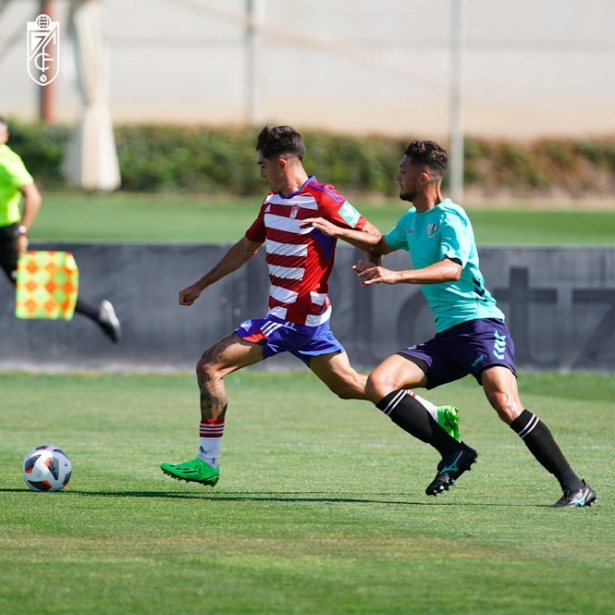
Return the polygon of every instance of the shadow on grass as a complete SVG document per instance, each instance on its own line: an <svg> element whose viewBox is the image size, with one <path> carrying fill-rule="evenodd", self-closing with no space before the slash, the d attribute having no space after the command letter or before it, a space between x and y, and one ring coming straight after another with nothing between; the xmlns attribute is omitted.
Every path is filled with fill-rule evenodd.
<svg viewBox="0 0 615 615"><path fill-rule="evenodd" d="M310 503L342 503L398 505L411 506L465 506L496 507L507 506L539 508L549 506L537 504L503 504L499 502L462 502L448 501L440 499L428 501L413 501L392 499L392 494L376 494L371 497L354 497L350 495L342 495L332 496L324 492L284 492L260 493L242 492L230 493L202 492L146 491L85 491L69 489L58 493L67 496L133 498L153 498L188 499L230 502L229 501L244 502L242 501L293 503L301 502ZM18 489L0 488L0 493L6 492L10 493L29 492L29 489Z"/></svg>

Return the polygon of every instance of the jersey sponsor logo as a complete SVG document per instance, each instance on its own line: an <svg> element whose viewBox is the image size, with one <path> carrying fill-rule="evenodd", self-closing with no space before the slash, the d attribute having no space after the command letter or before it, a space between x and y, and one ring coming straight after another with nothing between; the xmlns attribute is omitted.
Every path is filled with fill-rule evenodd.
<svg viewBox="0 0 615 615"><path fill-rule="evenodd" d="M341 217L353 228L355 227L359 220L360 216L359 212L346 200L341 207L338 212Z"/></svg>
<svg viewBox="0 0 615 615"><path fill-rule="evenodd" d="M434 237L437 231L437 224L431 224L427 225L427 234L430 239Z"/></svg>

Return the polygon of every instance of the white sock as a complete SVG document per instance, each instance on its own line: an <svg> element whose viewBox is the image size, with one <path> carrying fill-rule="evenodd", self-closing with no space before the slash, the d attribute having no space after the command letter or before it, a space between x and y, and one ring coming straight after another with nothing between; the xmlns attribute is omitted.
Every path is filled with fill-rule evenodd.
<svg viewBox="0 0 615 615"><path fill-rule="evenodd" d="M224 418L219 419L201 420L200 425L199 451L197 457L212 467L217 468L224 428Z"/></svg>
<svg viewBox="0 0 615 615"><path fill-rule="evenodd" d="M414 391L408 390L407 393L417 400L431 415L437 424L438 420L437 406L431 402L417 395Z"/></svg>

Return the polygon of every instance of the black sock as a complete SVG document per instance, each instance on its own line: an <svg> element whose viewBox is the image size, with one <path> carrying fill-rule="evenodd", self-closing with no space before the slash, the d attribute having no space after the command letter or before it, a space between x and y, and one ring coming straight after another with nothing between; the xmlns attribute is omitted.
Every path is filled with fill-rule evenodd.
<svg viewBox="0 0 615 615"><path fill-rule="evenodd" d="M75 306L75 312L83 315L88 317L98 323L99 317L99 311L100 311L98 307L94 307L82 300L78 299Z"/></svg>
<svg viewBox="0 0 615 615"><path fill-rule="evenodd" d="M432 417L423 405L419 402L404 389L399 389L386 396L375 405L381 410L396 424L408 433L435 448L443 456L450 454L459 448L459 443L446 432Z"/></svg>
<svg viewBox="0 0 615 615"><path fill-rule="evenodd" d="M563 489L579 489L582 485L582 481L573 471L554 439L549 429L538 417L525 409L511 424L510 426L522 439L527 447L541 465L558 479Z"/></svg>

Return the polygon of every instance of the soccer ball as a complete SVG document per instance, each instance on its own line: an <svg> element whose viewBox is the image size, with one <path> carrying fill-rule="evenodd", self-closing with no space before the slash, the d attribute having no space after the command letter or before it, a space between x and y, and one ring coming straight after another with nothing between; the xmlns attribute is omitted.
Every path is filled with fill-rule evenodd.
<svg viewBox="0 0 615 615"><path fill-rule="evenodd" d="M59 448L51 445L43 445L37 447L32 450L25 456L23 464L23 476L27 486L34 491L61 491L68 483L71 477L72 471L72 465L66 453Z"/></svg>

